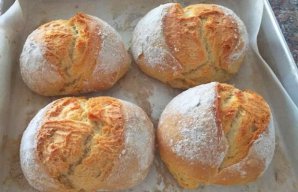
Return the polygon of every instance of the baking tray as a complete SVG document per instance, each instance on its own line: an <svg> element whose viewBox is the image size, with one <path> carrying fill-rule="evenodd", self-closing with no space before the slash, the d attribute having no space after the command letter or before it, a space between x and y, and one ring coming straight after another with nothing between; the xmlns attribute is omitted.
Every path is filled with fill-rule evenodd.
<svg viewBox="0 0 298 192"><path fill-rule="evenodd" d="M56 98L39 96L31 92L20 79L18 58L26 36L39 25L53 19L68 18L78 11L83 11L90 14L98 16L108 22L121 34L128 48L130 44L131 32L139 19L148 11L162 3L171 1L154 0L140 1L126 0L118 1L114 0L84 1L59 0L41 1L18 0L0 19L0 142L1 146L0 153L0 191L26 191L34 191L27 183L20 169L18 152L20 137L28 123L40 108ZM274 50L267 48L272 42L267 30L270 25L271 34L280 34L267 1L263 9L263 1L257 0L237 0L192 1L186 0L180 2L185 5L201 2L215 2L220 4L229 5L236 9L241 5L243 11L235 11L240 17L251 18L243 20L247 26L254 26L254 30L250 27L248 29L251 41L248 56L251 60L244 65L237 76L230 82L241 88L249 88L257 91L263 95L270 104L273 115L272 123L276 131L276 149L273 161L264 175L255 182L250 184L237 186L206 186L195 190L203 192L232 191L254 192L285 191L293 192L298 190L298 152L298 112L297 107L271 69L259 55L258 48L265 54L275 56L270 61L277 66L281 65L288 69L294 69L288 57L283 57L285 42L279 35L275 39L275 43L279 44L282 50ZM133 102L141 106L157 125L159 115L169 100L182 91L172 89L144 75L134 64L128 74L112 89L108 91L89 94L85 96L110 95ZM183 191L177 187L174 181L156 155L156 159L148 176L143 183L128 191ZM262 28L259 38L259 48L256 42L258 27ZM298 83L294 81L287 87L291 89L297 88ZM273 59L280 54L279 59L283 58L282 64ZM263 20L255 18L261 16L264 10ZM278 72L280 67L271 67ZM251 75L247 76L248 70ZM240 75L246 74L245 77Z"/></svg>
<svg viewBox="0 0 298 192"><path fill-rule="evenodd" d="M264 0L264 11L262 21L262 25L261 25L258 37L258 45L260 53L269 65L276 75L296 105L298 107L298 71L297 67L298 63L296 64L287 44L272 10L272 9L268 0Z"/></svg>

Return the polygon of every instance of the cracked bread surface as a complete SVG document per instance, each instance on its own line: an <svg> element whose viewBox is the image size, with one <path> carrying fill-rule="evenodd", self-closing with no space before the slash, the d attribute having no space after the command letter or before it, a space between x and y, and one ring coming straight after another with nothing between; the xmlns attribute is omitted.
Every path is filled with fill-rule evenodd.
<svg viewBox="0 0 298 192"><path fill-rule="evenodd" d="M82 98L69 97L52 102L33 119L24 133L22 140L20 153L21 155L21 165L26 178L32 186L41 191L76 191L117 190L132 187L144 179L148 172L153 156L154 137L152 124L147 116L141 109L134 105L124 101L109 97L102 97L86 99ZM29 141L26 139L34 139Z"/></svg>
<svg viewBox="0 0 298 192"><path fill-rule="evenodd" d="M167 106L161 116L157 131L157 137L161 158L167 166L169 170L180 185L185 188L195 188L202 184L220 184L224 185L243 184L254 181L266 170L273 156L274 152L275 137L274 129L270 124L271 114L269 106L261 96L251 91L242 91L230 85L213 82L195 87L184 92L173 99Z"/></svg>
<svg viewBox="0 0 298 192"><path fill-rule="evenodd" d="M130 63L130 59L119 34L109 25L98 18L83 13L79 13L68 20L55 20L47 23L34 30L28 37L24 45L22 53L20 57L20 64L22 77L24 81L30 89L42 95L49 96L83 93L107 89L113 86L127 71Z"/></svg>
<svg viewBox="0 0 298 192"><path fill-rule="evenodd" d="M248 38L246 29L243 23L235 13L229 9L215 4L195 4L184 8L178 3L169 3L160 6L152 10L140 20L136 27L133 35L132 48L132 52L135 60L143 72L175 88L180 88L184 89L213 81L226 81L232 76L237 73L244 58L248 42Z"/></svg>

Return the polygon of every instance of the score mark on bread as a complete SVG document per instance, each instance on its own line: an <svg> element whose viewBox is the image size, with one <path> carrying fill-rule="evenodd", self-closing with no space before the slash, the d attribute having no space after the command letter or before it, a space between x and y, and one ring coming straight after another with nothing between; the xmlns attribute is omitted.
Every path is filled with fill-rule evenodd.
<svg viewBox="0 0 298 192"><path fill-rule="evenodd" d="M218 84L217 91L219 96L218 100L219 104L218 108L216 109L218 113L217 117L220 121L220 125L227 139L229 147L224 159L220 168L222 169L238 162L246 156L247 156L249 149L252 145L259 137L268 127L270 120L270 111L269 107L266 103L262 97L250 91L241 91L237 89L230 85L224 84Z"/></svg>

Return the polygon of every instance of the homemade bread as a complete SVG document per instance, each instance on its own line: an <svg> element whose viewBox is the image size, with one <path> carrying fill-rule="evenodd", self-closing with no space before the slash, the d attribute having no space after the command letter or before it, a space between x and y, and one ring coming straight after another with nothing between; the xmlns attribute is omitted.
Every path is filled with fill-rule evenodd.
<svg viewBox="0 0 298 192"><path fill-rule="evenodd" d="M244 58L248 42L248 37L246 29L243 23L237 15L231 10L222 6L211 4L197 4L182 8L180 4L176 3L169 3L160 6L152 10L141 19L134 30L131 49L133 54L134 59L142 71L148 75L170 85L175 88L180 88L185 89L196 85L213 81L226 81L239 70L241 64Z"/></svg>
<svg viewBox="0 0 298 192"><path fill-rule="evenodd" d="M83 93L107 89L113 86L127 71L130 64L130 58L125 48L120 36L110 25L96 17L79 13L68 20L58 20L52 21L41 26L31 33L28 37L23 48L20 59L20 64L21 74L24 81L30 89L39 94L47 96L63 95Z"/></svg>
<svg viewBox="0 0 298 192"><path fill-rule="evenodd" d="M272 159L274 153L275 143L275 137L274 128L269 125L271 117L270 108L264 99L259 95L251 91L241 91L228 84L222 84L213 82L192 88L175 97L166 107L161 116L157 131L157 138L161 157L174 177L181 186L185 188L196 188L200 184L219 184L223 185L242 184L254 181L265 171Z"/></svg>
<svg viewBox="0 0 298 192"><path fill-rule="evenodd" d="M154 156L154 136L153 125L143 110L132 103L109 97L99 97L88 99L71 97L67 97L54 101L39 111L28 126L23 135L20 148L20 159L23 172L30 185L39 190L48 192L57 191L84 191L107 190L119 190L129 188L141 182L146 176Z"/></svg>

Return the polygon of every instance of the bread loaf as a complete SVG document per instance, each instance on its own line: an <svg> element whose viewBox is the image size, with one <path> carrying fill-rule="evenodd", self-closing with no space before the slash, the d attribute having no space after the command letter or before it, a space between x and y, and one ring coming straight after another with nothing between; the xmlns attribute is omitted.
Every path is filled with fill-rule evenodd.
<svg viewBox="0 0 298 192"><path fill-rule="evenodd" d="M21 166L24 174L30 185L39 190L48 192L56 191L58 192L73 191L118 190L132 187L142 181L146 176L153 160L154 138L153 125L143 110L135 105L124 101L109 97L100 97L88 99L71 97L67 97L54 101L39 111L30 123L24 133L21 141L20 154Z"/></svg>
<svg viewBox="0 0 298 192"><path fill-rule="evenodd" d="M161 157L174 177L181 186L185 188L195 188L202 184L219 184L223 185L242 184L254 181L265 171L272 159L274 153L275 139L274 127L269 126L271 115L269 106L261 96L251 91L242 91L237 89L230 85L213 82L192 88L182 93L176 97L167 105L160 118L157 133L157 138Z"/></svg>
<svg viewBox="0 0 298 192"><path fill-rule="evenodd" d="M52 21L41 26L31 33L28 37L23 48L20 59L20 64L21 74L24 81L30 89L39 94L47 96L63 95L83 93L107 89L113 86L127 71L130 64L130 58L125 48L120 36L110 25L96 17L79 13L68 20L58 20Z"/></svg>
<svg viewBox="0 0 298 192"><path fill-rule="evenodd" d="M211 4L197 4L182 8L180 4L176 3L169 3L160 6L152 10L141 19L134 30L132 42L132 51L134 59L142 71L148 75L170 85L175 88L180 88L185 89L196 85L213 81L226 81L233 75L237 73L244 58L248 42L248 37L246 29L243 23L237 15L229 9L222 6Z"/></svg>

